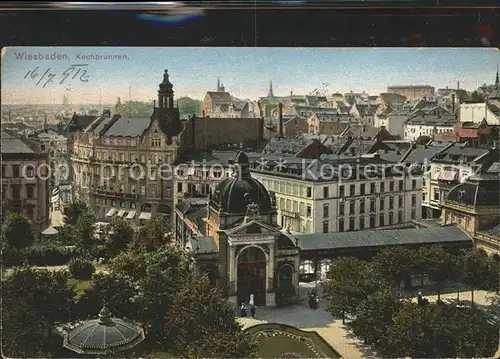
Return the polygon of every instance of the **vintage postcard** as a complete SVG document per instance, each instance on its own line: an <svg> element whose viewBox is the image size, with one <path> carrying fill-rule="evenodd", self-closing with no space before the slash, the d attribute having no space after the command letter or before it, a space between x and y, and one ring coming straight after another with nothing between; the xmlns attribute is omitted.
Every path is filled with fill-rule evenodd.
<svg viewBox="0 0 500 359"><path fill-rule="evenodd" d="M319 48L5 47L1 53L2 247L4 294L2 299L3 353L10 357L215 357L308 358L419 357L492 357L498 348L500 217L500 109L499 50L480 48Z"/></svg>

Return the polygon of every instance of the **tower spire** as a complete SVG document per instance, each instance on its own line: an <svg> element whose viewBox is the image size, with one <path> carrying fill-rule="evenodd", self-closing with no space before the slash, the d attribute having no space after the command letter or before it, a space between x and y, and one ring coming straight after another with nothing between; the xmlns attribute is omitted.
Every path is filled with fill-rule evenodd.
<svg viewBox="0 0 500 359"><path fill-rule="evenodd" d="M268 97L272 97L270 98L274 97L273 90L272 80L271 79L270 84L269 90Z"/></svg>
<svg viewBox="0 0 500 359"><path fill-rule="evenodd" d="M220 92L220 87L221 89L220 82L220 77L218 77L217 80L217 92Z"/></svg>
<svg viewBox="0 0 500 359"><path fill-rule="evenodd" d="M499 65L497 61L497 69L495 82L495 86L497 86L498 87L500 83L499 74Z"/></svg>

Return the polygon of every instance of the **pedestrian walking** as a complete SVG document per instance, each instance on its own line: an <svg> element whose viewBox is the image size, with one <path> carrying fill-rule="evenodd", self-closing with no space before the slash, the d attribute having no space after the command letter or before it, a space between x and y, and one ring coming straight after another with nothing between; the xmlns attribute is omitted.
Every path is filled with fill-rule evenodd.
<svg viewBox="0 0 500 359"><path fill-rule="evenodd" d="M256 309L255 305L252 305L250 309L251 314L252 318L255 318Z"/></svg>
<svg viewBox="0 0 500 359"><path fill-rule="evenodd" d="M245 303L243 303L241 304L240 315L242 317L246 317L246 312Z"/></svg>

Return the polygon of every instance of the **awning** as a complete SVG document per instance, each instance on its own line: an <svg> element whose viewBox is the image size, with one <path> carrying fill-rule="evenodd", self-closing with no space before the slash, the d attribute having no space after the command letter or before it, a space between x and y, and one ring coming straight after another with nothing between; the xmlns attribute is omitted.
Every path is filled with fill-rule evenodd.
<svg viewBox="0 0 500 359"><path fill-rule="evenodd" d="M152 214L149 212L141 212L139 218L139 219L143 220L147 220L151 219Z"/></svg>
<svg viewBox="0 0 500 359"><path fill-rule="evenodd" d="M117 214L117 216L121 218L122 217L125 215L126 211L127 210L119 210Z"/></svg>
<svg viewBox="0 0 500 359"><path fill-rule="evenodd" d="M51 202L54 203L59 202L60 198L59 195L57 195L52 197L51 198Z"/></svg>
<svg viewBox="0 0 500 359"><path fill-rule="evenodd" d="M136 211L130 211L127 216L126 218L128 219L132 219L135 218L136 214Z"/></svg>
<svg viewBox="0 0 500 359"><path fill-rule="evenodd" d="M106 215L106 217L111 217L115 214L117 210L113 208L111 209L110 209Z"/></svg>
<svg viewBox="0 0 500 359"><path fill-rule="evenodd" d="M459 172L453 171L443 171L439 174L438 179L438 180L449 181L453 181L457 179L458 173Z"/></svg>

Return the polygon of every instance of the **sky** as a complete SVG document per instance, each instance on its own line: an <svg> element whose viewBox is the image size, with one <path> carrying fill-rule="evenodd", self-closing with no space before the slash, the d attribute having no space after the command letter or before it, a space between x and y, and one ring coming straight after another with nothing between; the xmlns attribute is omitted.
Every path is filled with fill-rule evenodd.
<svg viewBox="0 0 500 359"><path fill-rule="evenodd" d="M350 91L377 94L385 91L388 85L431 85L437 88L456 88L458 80L461 88L472 90L485 83L490 84L494 81L500 56L498 49L478 48L249 48L136 47L11 47L2 49L1 78L1 100L3 104L61 104L66 93L70 103L114 103L119 96L122 102L132 100L150 100L155 99L159 84L163 79L163 72L167 68L177 97L188 96L202 100L207 91L215 91L218 76L228 92L237 97L255 99L267 95L271 80L275 96L288 96L292 90L294 94L307 94L316 89L323 89L329 93ZM25 54L59 55L60 60L27 60ZM77 58L81 55L121 55L123 59L87 59ZM53 74L52 81L45 85L49 74ZM83 66L72 69L74 64Z"/></svg>

